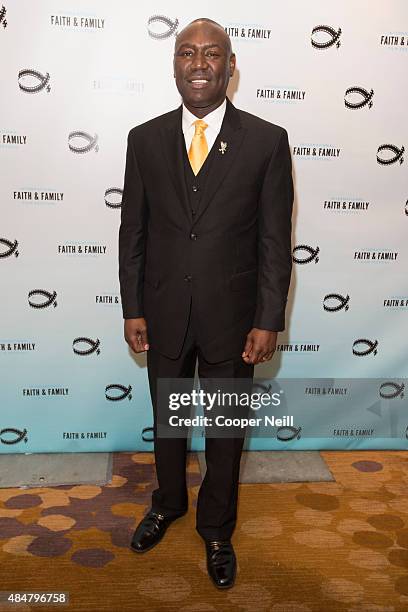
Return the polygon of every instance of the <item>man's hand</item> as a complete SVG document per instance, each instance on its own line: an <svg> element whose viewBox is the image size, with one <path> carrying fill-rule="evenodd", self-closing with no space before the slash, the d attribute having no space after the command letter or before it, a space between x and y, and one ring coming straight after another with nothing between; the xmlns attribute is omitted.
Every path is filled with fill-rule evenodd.
<svg viewBox="0 0 408 612"><path fill-rule="evenodd" d="M124 336L126 341L130 347L135 353L139 353L149 349L147 330L147 326L145 318L141 317L139 318L125 319L124 324Z"/></svg>
<svg viewBox="0 0 408 612"><path fill-rule="evenodd" d="M264 330L256 328L253 328L248 334L242 357L245 362L249 364L255 364L262 363L271 359L276 349L277 335L278 332L274 331Z"/></svg>

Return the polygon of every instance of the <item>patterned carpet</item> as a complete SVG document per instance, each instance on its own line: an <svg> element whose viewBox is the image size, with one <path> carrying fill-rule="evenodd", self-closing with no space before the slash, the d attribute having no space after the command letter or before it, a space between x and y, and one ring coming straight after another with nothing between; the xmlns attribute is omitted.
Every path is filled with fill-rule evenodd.
<svg viewBox="0 0 408 612"><path fill-rule="evenodd" d="M0 605L0 610L56 610L112 612L132 611L223 612L235 611L246 612L402 612L408 611L408 456L404 451L380 452L322 452L337 482L240 485L239 520L233 540L238 559L238 576L233 590L218 591L206 575L204 545L195 530L195 502L201 478L196 453L190 453L188 467L190 512L170 526L163 542L145 555L136 555L127 546L135 526L149 508L151 492L155 486L153 456L149 453L115 453L112 483L107 486L66 486L30 489L0 489L0 590L69 591L70 607L14 606Z"/></svg>

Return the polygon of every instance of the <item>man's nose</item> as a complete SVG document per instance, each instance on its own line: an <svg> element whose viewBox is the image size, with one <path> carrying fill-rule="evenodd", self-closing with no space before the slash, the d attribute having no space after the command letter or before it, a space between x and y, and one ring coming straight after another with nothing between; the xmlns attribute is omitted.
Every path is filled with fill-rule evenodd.
<svg viewBox="0 0 408 612"><path fill-rule="evenodd" d="M194 69L198 69L207 68L208 65L206 56L205 55L205 51L200 52L199 50L193 57L192 66Z"/></svg>

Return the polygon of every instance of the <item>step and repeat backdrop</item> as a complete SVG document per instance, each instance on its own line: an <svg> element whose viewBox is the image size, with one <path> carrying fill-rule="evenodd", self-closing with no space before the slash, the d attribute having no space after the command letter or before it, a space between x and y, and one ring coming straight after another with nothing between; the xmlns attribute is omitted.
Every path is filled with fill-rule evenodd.
<svg viewBox="0 0 408 612"><path fill-rule="evenodd" d="M286 416L296 412L294 423L289 419L269 433L248 438L249 449L407 448L408 243L408 124L406 118L408 86L408 7L405 0L328 3L324 0L238 3L202 4L198 15L183 1L140 3L124 0L116 4L105 0L0 1L1 103L0 136L1 197L0 254L1 295L0 308L0 453L152 450L152 419L145 355L133 355L124 341L118 278L118 239L127 137L130 128L181 104L173 79L172 62L175 35L190 21L203 15L219 22L230 35L238 66L228 92L234 105L287 128L291 147L296 198L293 220L293 275L288 305L286 331L280 334L274 361L256 368L260 390L281 393ZM203 437L192 440L192 448L203 448Z"/></svg>

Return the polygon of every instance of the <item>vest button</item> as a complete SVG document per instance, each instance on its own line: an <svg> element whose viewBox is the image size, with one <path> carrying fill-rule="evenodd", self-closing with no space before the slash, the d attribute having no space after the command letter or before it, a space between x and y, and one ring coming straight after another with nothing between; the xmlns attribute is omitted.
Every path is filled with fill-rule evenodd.
<svg viewBox="0 0 408 612"><path fill-rule="evenodd" d="M193 185L192 187L192 191L194 192L198 192L199 191L199 187L197 185Z"/></svg>
<svg viewBox="0 0 408 612"><path fill-rule="evenodd" d="M189 282L191 282L192 277L190 276L192 275L185 275L184 277L184 281Z"/></svg>
<svg viewBox="0 0 408 612"><path fill-rule="evenodd" d="M190 239L195 240L196 240L198 236L196 235L198 234L192 233L190 235Z"/></svg>

